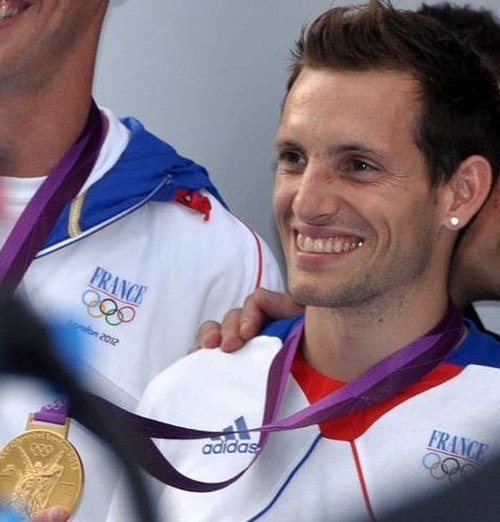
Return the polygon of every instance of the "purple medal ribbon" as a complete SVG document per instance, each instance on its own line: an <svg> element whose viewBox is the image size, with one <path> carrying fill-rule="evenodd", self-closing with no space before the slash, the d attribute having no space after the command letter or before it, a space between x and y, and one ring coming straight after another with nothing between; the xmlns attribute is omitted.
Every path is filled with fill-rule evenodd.
<svg viewBox="0 0 500 522"><path fill-rule="evenodd" d="M151 438L184 440L214 437L230 434L226 432L198 430L172 425L130 413L98 397L94 398L102 414L125 426L139 463L147 472L165 484L184 490L198 492L210 492L229 486L244 474L261 454L271 432L295 429L320 423L386 401L417 381L439 364L457 344L466 329L456 309L450 305L444 319L429 333L384 359L356 379L317 402L284 419L276 420L284 397L287 382L303 331L303 321L294 327L283 347L276 355L271 364L268 376L267 391L262 426L249 431L260 431L259 450L248 466L236 475L223 482L211 483L194 480L178 472L164 457L153 442ZM78 421L78 412L75 417Z"/></svg>
<svg viewBox="0 0 500 522"><path fill-rule="evenodd" d="M76 197L89 175L96 161L105 133L105 127L99 110L93 100L91 108L84 130L78 140L55 167L30 201L19 218L0 252L0 282L11 291L15 290L32 261L42 246L55 224L66 203Z"/></svg>
<svg viewBox="0 0 500 522"><path fill-rule="evenodd" d="M87 179L94 166L105 135L105 127L101 114L94 101L92 101L88 119L80 137L51 172L21 214L0 252L0 283L11 292L15 290L55 224L66 203L76 196ZM64 426L69 408L62 399L46 404L33 417L35 421L47 422Z"/></svg>
<svg viewBox="0 0 500 522"><path fill-rule="evenodd" d="M33 419L38 422L44 422L53 424L64 425L66 421L68 414L68 404L64 398L59 398L45 404L43 406L40 410L33 415Z"/></svg>

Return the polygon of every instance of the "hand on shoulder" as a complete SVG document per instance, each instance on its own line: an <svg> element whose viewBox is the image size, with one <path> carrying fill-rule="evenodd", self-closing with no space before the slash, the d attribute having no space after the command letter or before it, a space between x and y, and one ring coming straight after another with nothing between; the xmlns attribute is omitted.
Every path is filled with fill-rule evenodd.
<svg viewBox="0 0 500 522"><path fill-rule="evenodd" d="M245 342L256 336L267 322L292 316L303 312L303 307L294 302L289 295L275 292L260 288L246 298L242 308L233 309L226 314L222 322L208 321L200 325L197 336L200 348L214 348L220 346L223 351L228 352L235 351L242 347Z"/></svg>

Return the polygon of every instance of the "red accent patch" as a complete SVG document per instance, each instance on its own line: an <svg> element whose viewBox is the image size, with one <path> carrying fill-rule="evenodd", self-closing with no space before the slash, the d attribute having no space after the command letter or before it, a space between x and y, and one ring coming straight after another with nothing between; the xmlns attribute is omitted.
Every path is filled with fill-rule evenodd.
<svg viewBox="0 0 500 522"><path fill-rule="evenodd" d="M179 203L196 211L204 215L204 221L208 221L210 217L211 208L211 204L209 198L200 194L200 193L186 189L177 189L175 196L175 200Z"/></svg>

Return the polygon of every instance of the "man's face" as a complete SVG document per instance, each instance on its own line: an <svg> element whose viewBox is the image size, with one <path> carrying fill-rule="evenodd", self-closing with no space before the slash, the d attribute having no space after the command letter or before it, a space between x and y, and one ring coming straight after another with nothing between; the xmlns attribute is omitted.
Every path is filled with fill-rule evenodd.
<svg viewBox="0 0 500 522"><path fill-rule="evenodd" d="M275 215L287 263L290 292L297 301L310 306L350 306L375 299L408 295L413 290L432 289L437 281L442 287L447 264L436 245L443 218L440 189L431 189L422 154L413 141L412 132L419 108L418 85L411 75L398 72L340 72L306 69L302 71L287 98L276 140L277 168L274 199Z"/></svg>
<svg viewBox="0 0 500 522"><path fill-rule="evenodd" d="M62 58L71 54L77 41L90 36L106 9L109 0L0 0L0 88L4 82L29 81L35 82L41 77L48 77L56 70Z"/></svg>
<svg viewBox="0 0 500 522"><path fill-rule="evenodd" d="M489 299L500 300L500 182L497 182L485 204L460 241L454 256L451 278L452 293L468 300L485 300Z"/></svg>

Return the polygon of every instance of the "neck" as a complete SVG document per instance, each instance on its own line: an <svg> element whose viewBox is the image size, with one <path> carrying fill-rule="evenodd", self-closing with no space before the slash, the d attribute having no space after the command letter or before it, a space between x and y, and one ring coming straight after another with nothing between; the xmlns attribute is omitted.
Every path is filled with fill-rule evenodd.
<svg viewBox="0 0 500 522"><path fill-rule="evenodd" d="M464 293L458 291L454 291L454 289L450 287L450 294L452 301L460 314L463 314L468 305L472 303L474 300Z"/></svg>
<svg viewBox="0 0 500 522"><path fill-rule="evenodd" d="M82 41L71 50L50 70L44 70L27 78L22 76L0 83L0 176L25 177L34 177L47 175L76 141L84 128L89 112L99 32L103 15L95 21ZM106 7L103 3L103 14Z"/></svg>
<svg viewBox="0 0 500 522"><path fill-rule="evenodd" d="M373 302L364 306L350 307L324 308L306 307L305 334L302 348L306 359L315 369L331 378L346 382L353 380L378 362L419 338L438 324L445 314L448 302L447 294L443 291L439 296L435 293L427 295L427 299L413 299L407 294L389 303Z"/></svg>
<svg viewBox="0 0 500 522"><path fill-rule="evenodd" d="M78 138L86 123L91 103L90 89L77 95L73 94L71 103L61 103L53 92L48 94L43 92L19 95L18 102L13 103L11 98L0 93L0 176L29 177L43 176L49 174L62 157Z"/></svg>

